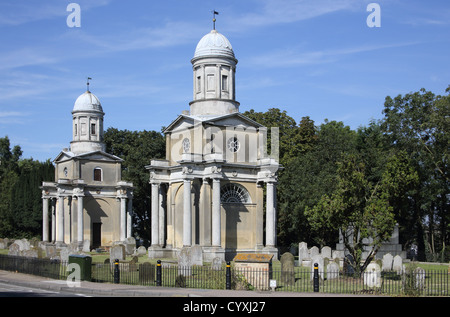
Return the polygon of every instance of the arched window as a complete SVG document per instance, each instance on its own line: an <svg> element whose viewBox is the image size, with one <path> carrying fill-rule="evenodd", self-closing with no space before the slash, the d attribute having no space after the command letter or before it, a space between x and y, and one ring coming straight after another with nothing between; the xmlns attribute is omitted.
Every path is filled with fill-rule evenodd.
<svg viewBox="0 0 450 317"><path fill-rule="evenodd" d="M95 169L94 167L93 176L93 180L96 181L102 181L102 169L98 167L96 167Z"/></svg>
<svg viewBox="0 0 450 317"><path fill-rule="evenodd" d="M249 194L247 190L242 185L233 183L228 183L221 187L221 202L224 203L251 203L251 199Z"/></svg>

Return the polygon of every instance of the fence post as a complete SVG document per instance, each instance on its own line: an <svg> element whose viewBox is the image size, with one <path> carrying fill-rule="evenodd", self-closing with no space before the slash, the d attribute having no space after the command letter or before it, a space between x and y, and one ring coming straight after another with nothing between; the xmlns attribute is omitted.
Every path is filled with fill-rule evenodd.
<svg viewBox="0 0 450 317"><path fill-rule="evenodd" d="M115 259L114 264L114 284L119 284L120 282L120 277L119 260L117 259Z"/></svg>
<svg viewBox="0 0 450 317"><path fill-rule="evenodd" d="M319 279L318 268L318 264L316 263L314 263L314 271L313 282L313 286L314 292L319 292Z"/></svg>
<svg viewBox="0 0 450 317"><path fill-rule="evenodd" d="M226 288L227 290L231 290L231 266L229 260L226 265Z"/></svg>
<svg viewBox="0 0 450 317"><path fill-rule="evenodd" d="M161 260L159 260L157 261L156 274L156 285L158 286L162 286L162 273Z"/></svg>

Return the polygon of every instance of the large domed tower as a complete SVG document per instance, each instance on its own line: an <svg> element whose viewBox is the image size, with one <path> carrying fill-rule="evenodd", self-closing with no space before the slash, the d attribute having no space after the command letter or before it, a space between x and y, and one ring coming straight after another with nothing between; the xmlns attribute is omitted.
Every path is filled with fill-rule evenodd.
<svg viewBox="0 0 450 317"><path fill-rule="evenodd" d="M235 99L235 75L236 65L238 61L235 57L231 44L225 36L213 29L210 33L206 34L198 43L192 61L194 77L193 94L193 100L190 104L190 114L194 116L209 115L221 115L233 113L239 111L239 104Z"/></svg>
<svg viewBox="0 0 450 317"><path fill-rule="evenodd" d="M99 99L92 93L88 90L77 98L74 105L72 113L73 117L73 139L71 143L71 152L77 154L98 151L105 151L105 145L103 141L103 121L104 113Z"/></svg>

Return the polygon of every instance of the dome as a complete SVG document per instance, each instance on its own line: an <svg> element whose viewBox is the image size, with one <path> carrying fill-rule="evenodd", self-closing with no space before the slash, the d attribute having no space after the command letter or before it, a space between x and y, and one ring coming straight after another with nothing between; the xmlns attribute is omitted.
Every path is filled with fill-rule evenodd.
<svg viewBox="0 0 450 317"><path fill-rule="evenodd" d="M94 94L89 91L86 91L86 92L79 96L75 102L74 106L73 111L92 111L103 112L103 110L101 104L99 100Z"/></svg>
<svg viewBox="0 0 450 317"><path fill-rule="evenodd" d="M226 37L215 30L212 30L211 32L202 37L202 38L198 43L195 51L194 58L206 56L223 56L228 57L235 58L233 50L230 42Z"/></svg>

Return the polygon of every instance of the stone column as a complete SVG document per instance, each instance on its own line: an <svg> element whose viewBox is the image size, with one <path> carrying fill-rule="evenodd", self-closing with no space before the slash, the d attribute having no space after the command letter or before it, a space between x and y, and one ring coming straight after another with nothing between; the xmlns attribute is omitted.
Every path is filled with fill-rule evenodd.
<svg viewBox="0 0 450 317"><path fill-rule="evenodd" d="M120 241L125 241L126 237L126 198L124 197L120 197L120 204L121 202L120 211Z"/></svg>
<svg viewBox="0 0 450 317"><path fill-rule="evenodd" d="M151 245L154 246L159 246L159 191L159 184L155 183L151 183L151 201L152 199L151 206Z"/></svg>
<svg viewBox="0 0 450 317"><path fill-rule="evenodd" d="M80 245L84 240L84 222L83 211L84 205L83 207L84 196L80 194L80 195L77 196L78 201L77 202L77 241Z"/></svg>
<svg viewBox="0 0 450 317"><path fill-rule="evenodd" d="M159 244L160 246L164 246L164 240L165 232L164 228L165 222L165 212L164 201L165 203L164 194L164 185L160 185L159 188L159 201L158 206L159 210L158 214L159 228Z"/></svg>
<svg viewBox="0 0 450 317"><path fill-rule="evenodd" d="M191 181L188 179L184 179L183 190L184 188L183 197L183 246L191 246L192 242L192 224L191 201Z"/></svg>
<svg viewBox="0 0 450 317"><path fill-rule="evenodd" d="M43 232L42 241L47 242L49 241L49 233L48 226L49 222L48 215L48 198L43 198L43 224L42 228Z"/></svg>
<svg viewBox="0 0 450 317"><path fill-rule="evenodd" d="M212 246L219 247L221 246L221 213L220 190L220 179L214 178L212 181Z"/></svg>
<svg viewBox="0 0 450 317"><path fill-rule="evenodd" d="M56 198L52 198L51 203L52 204L51 209L51 217L52 215L51 224L51 241L54 243L56 240Z"/></svg>
<svg viewBox="0 0 450 317"><path fill-rule="evenodd" d="M275 247L275 221L276 217L275 212L274 197L274 188L275 186L273 182L267 182L266 203L266 247Z"/></svg>
<svg viewBox="0 0 450 317"><path fill-rule="evenodd" d="M56 242L59 243L64 243L64 197L62 196L58 196L58 201L56 215L56 221L57 225L56 230Z"/></svg>
<svg viewBox="0 0 450 317"><path fill-rule="evenodd" d="M132 197L131 195L128 199L127 216L127 231L126 236L127 238L132 236L132 201Z"/></svg>

